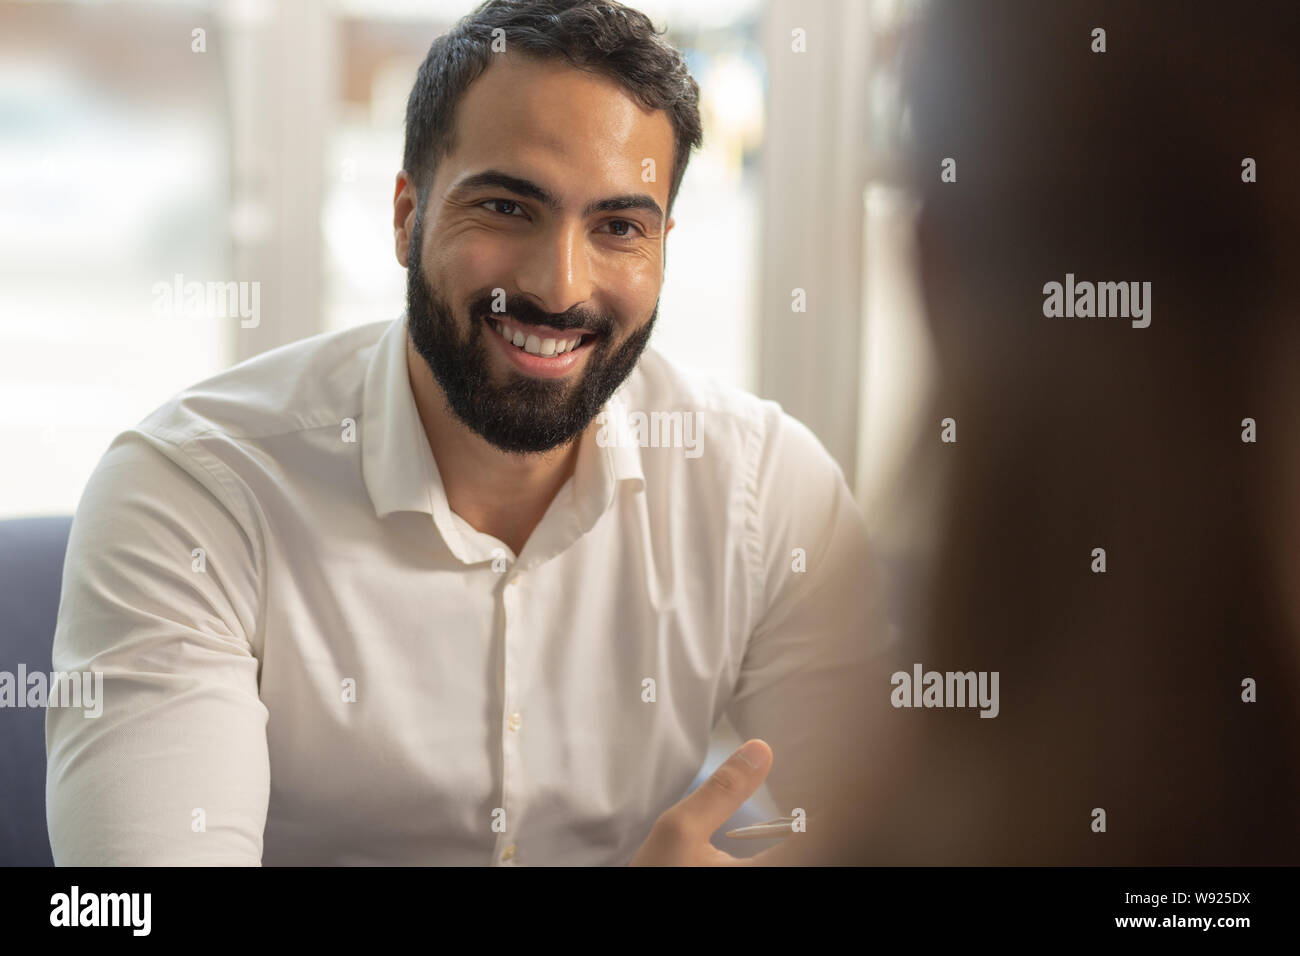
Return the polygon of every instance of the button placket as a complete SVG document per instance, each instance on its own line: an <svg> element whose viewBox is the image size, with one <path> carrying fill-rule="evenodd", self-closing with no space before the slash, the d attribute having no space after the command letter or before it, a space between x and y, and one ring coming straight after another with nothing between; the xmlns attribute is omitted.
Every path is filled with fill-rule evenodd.
<svg viewBox="0 0 1300 956"><path fill-rule="evenodd" d="M512 564L502 590L503 625L502 629L503 651L503 685L502 774L502 804L506 809L506 830L498 835L494 865L518 866L517 832L513 816L519 812L520 796L516 788L516 781L520 779L517 731L522 722L522 716L514 709L518 698L515 676L517 665L514 649L513 630L523 625L523 616L519 613L520 591L517 566Z"/></svg>

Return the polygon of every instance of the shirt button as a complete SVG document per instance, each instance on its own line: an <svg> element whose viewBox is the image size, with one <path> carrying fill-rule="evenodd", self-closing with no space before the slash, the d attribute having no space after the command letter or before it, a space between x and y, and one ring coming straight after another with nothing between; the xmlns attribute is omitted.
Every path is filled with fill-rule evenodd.
<svg viewBox="0 0 1300 956"><path fill-rule="evenodd" d="M514 857L516 852L516 845L511 844L503 851L501 859L504 861L508 861Z"/></svg>
<svg viewBox="0 0 1300 956"><path fill-rule="evenodd" d="M521 725L522 721L522 716L518 712L510 714L508 721L508 726L511 731L517 731Z"/></svg>

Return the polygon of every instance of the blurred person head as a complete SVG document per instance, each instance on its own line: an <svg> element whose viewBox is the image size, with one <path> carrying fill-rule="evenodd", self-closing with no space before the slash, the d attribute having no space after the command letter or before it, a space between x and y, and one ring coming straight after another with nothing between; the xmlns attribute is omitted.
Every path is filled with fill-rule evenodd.
<svg viewBox="0 0 1300 956"><path fill-rule="evenodd" d="M939 367L929 415L900 494L942 473L929 552L893 669L1000 672L1000 713L982 720L975 709L893 709L885 681L868 696L876 743L862 767L846 768L845 802L810 848L820 862L894 864L1250 865L1300 862L1300 545L1300 296L1294 284L1300 211L1294 163L1300 152L1300 15L1292 2L1255 4L1247 15L1224 4L938 1L919 24L906 81L914 134L920 274ZM1138 329L1126 318L1044 316L1045 285L1069 274L1079 281L1150 281L1150 326ZM939 421L956 419L957 442L940 443ZM955 158L957 182L940 182L940 163ZM1258 182L1242 182L1246 157L1257 163ZM1242 442L1245 418L1256 421L1257 442ZM1094 548L1105 548L1105 573L1094 573ZM1106 30L1106 52L1092 52L1097 27ZM1247 679L1257 685L1257 702L1242 701ZM1092 829L1097 808L1105 811L1105 833Z"/></svg>
<svg viewBox="0 0 1300 956"><path fill-rule="evenodd" d="M429 366L455 417L491 444L508 452L539 453L567 444L583 430L634 367L649 339L657 313L671 210L692 149L702 142L697 88L680 53L661 39L646 15L616 3L591 0L489 0L432 44L408 100L404 162L395 197L398 260L408 269L408 325L412 346ZM553 377L525 373L513 360L497 323L513 320L552 329L559 344L580 337L572 367Z"/></svg>

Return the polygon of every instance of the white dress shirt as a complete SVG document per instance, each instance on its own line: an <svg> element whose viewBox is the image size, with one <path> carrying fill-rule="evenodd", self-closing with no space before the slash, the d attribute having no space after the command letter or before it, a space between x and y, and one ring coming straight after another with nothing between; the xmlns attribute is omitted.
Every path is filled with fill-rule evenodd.
<svg viewBox="0 0 1300 956"><path fill-rule="evenodd" d="M650 348L603 411L605 428L584 432L576 467L519 554L452 513L410 389L404 317L315 337L265 353L185 390L111 443L84 491L70 535L54 648L55 670L103 672L103 714L94 720L66 707L47 711L47 803L53 855L58 865L257 864L605 865L627 863L660 813L682 797L704 761L712 729L725 712L743 738L763 737L775 750L768 788L785 813L817 802L830 753L850 753L862 730L853 716L868 660L884 640L864 522L839 469L811 432L768 401L687 373ZM637 432L637 413L688 413L678 448Z"/></svg>

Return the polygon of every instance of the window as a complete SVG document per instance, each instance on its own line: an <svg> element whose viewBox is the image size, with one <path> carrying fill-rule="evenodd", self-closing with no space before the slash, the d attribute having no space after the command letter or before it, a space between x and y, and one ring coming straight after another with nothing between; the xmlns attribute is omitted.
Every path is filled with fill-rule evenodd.
<svg viewBox="0 0 1300 956"><path fill-rule="evenodd" d="M0 308L0 445L5 449L0 481L0 516L72 512L91 471L113 436L143 418L174 392L223 368L231 359L229 320L200 313L158 313L154 287L176 279L212 281L229 277L227 118L219 60L191 53L191 29L212 26L202 7L2 3L0 7Z"/></svg>

